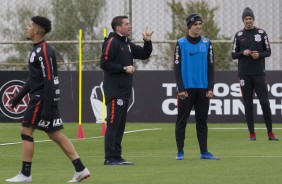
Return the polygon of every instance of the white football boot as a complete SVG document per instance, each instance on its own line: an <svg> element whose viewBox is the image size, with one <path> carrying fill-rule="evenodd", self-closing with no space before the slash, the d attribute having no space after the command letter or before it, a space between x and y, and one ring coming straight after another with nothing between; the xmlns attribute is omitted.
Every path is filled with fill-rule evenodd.
<svg viewBox="0 0 282 184"><path fill-rule="evenodd" d="M4 181L9 182L32 182L32 176L30 175L31 176L26 176L24 175L20 172L19 174L12 178L7 179Z"/></svg>
<svg viewBox="0 0 282 184"><path fill-rule="evenodd" d="M85 179L89 177L90 177L90 172L86 167L84 170L79 172L75 172L73 178L71 179L73 180L67 181L71 183L80 182Z"/></svg>

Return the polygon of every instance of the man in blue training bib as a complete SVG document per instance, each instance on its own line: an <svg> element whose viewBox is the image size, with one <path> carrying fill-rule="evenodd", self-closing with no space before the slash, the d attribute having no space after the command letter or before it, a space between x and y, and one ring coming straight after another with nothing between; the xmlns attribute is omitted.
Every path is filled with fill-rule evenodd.
<svg viewBox="0 0 282 184"><path fill-rule="evenodd" d="M194 13L189 16L186 20L188 29L188 33L186 36L179 39L176 44L174 58L174 68L177 86L177 102L178 112L175 130L178 153L175 160L184 160L184 148L185 132L187 121L193 106L195 110L197 136L200 149L200 159L207 159L216 160L220 159L208 152L207 145L208 130L207 123L207 119L209 107L209 99L213 96L214 76L214 60L212 46L209 39L201 36L202 25L203 21L199 15Z"/></svg>

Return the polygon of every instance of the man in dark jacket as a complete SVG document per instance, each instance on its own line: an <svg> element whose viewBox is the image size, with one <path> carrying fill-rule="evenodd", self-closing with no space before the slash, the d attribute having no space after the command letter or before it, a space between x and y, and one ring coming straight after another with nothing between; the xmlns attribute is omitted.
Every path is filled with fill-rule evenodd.
<svg viewBox="0 0 282 184"><path fill-rule="evenodd" d="M133 74L135 72L135 68L133 65L133 59L140 59L144 60L150 57L152 50L152 46L151 37L153 33L146 28L143 33L144 47L133 44L128 38L131 33L131 26L127 16L117 16L112 21L111 25L114 33L110 33L103 45L101 58L100 59L100 66L104 71L104 77L103 86L105 93L107 109L107 128L105 136L105 165L125 165L129 164L132 165L133 163L127 161L121 157L122 152L122 148L121 144L123 135L125 128L128 104L129 99L131 95Z"/></svg>
<svg viewBox="0 0 282 184"><path fill-rule="evenodd" d="M263 117L267 128L267 133L269 140L278 140L275 136L272 131L272 121L270 105L269 103L267 85L265 75L265 57L269 57L271 54L271 49L269 44L268 37L265 31L254 26L254 22L255 18L252 10L248 7L244 9L242 16L242 20L244 23L244 29L236 33L234 38L232 52L232 59L238 59L238 74L240 82L241 90L243 98L245 110L245 115L249 131L249 136L250 140L255 141L256 139L256 135L254 129L253 99L253 93L256 93L261 105L263 113Z"/></svg>

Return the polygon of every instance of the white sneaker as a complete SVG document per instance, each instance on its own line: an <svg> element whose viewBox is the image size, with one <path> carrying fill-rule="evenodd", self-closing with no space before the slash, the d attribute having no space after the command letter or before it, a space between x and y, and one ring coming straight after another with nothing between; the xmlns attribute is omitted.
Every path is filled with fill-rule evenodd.
<svg viewBox="0 0 282 184"><path fill-rule="evenodd" d="M4 181L9 182L32 182L32 176L30 175L31 176L26 176L24 175L20 172L19 174L12 178L7 179Z"/></svg>
<svg viewBox="0 0 282 184"><path fill-rule="evenodd" d="M73 177L72 180L68 181L68 182L72 183L76 182L80 182L85 179L89 177L90 177L90 172L86 167L83 171L79 172L75 172Z"/></svg>

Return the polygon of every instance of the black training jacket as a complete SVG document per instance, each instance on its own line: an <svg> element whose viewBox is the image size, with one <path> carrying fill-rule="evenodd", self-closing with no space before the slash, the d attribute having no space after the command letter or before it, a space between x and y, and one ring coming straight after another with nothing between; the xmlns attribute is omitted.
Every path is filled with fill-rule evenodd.
<svg viewBox="0 0 282 184"><path fill-rule="evenodd" d="M129 99L131 95L132 88L133 82L132 74L128 74L124 69L124 65L125 66L133 65L133 59L139 59L144 60L149 58L151 54L152 50L152 41L144 41L144 45L143 47L136 45L130 41L127 37L121 36L116 33L110 33L108 37L103 44L102 50L102 54L100 60L100 66L104 71L104 77L103 86L105 94L107 101L113 98Z"/></svg>
<svg viewBox="0 0 282 184"><path fill-rule="evenodd" d="M25 84L23 88L15 98L13 98L11 102L13 106L17 105L26 94L29 93L31 99L35 98L38 99L42 99L43 103L43 108L41 114L42 119L47 120L51 120L52 118L51 112L52 105L57 105L60 98L59 81L57 72L57 68L56 57L52 47L44 41L34 44L34 48L31 52L29 59L29 77Z"/></svg>
<svg viewBox="0 0 282 184"><path fill-rule="evenodd" d="M248 30L244 29L236 33L235 37L234 38L232 50L232 54L231 54L233 59L238 59L238 74L241 75L265 75L265 57L269 57L271 54L271 50L266 32L263 30L256 27L252 28L254 29ZM244 50L245 50L248 49L252 51L258 51L259 53L259 58L255 60L250 56L247 56L243 55Z"/></svg>

